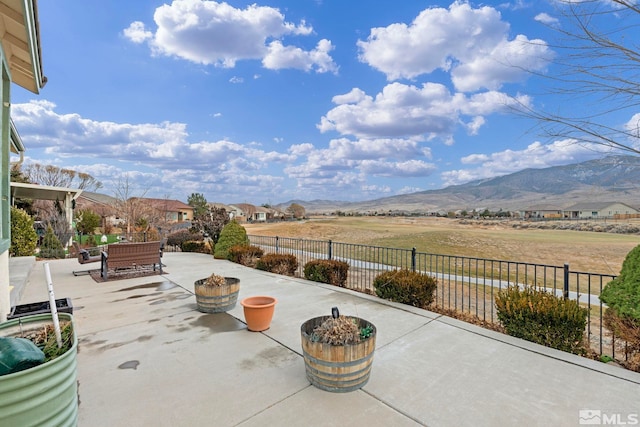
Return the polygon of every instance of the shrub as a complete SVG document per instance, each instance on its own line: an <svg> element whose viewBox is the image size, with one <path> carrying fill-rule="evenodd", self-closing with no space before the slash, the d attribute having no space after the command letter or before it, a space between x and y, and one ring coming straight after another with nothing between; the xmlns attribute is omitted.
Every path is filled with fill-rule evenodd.
<svg viewBox="0 0 640 427"><path fill-rule="evenodd" d="M631 356L628 362L630 369L640 371L640 244L628 253L623 263L620 275L606 285L600 295L600 299L608 306L604 316L605 325L615 336L627 341L627 354Z"/></svg>
<svg viewBox="0 0 640 427"><path fill-rule="evenodd" d="M586 325L587 309L580 307L577 301L570 300L558 297L551 293L529 287L521 290L518 286L512 286L499 292L495 300L498 318L504 327L507 334L553 348L577 354L585 354L585 350L583 337Z"/></svg>
<svg viewBox="0 0 640 427"><path fill-rule="evenodd" d="M191 252L211 254L211 248L208 242L202 241L185 241L180 246L182 252Z"/></svg>
<svg viewBox="0 0 640 427"><path fill-rule="evenodd" d="M617 315L628 318L640 321L640 244L628 253L623 263L620 275L606 285L600 295L600 299L607 304L608 307L615 311Z"/></svg>
<svg viewBox="0 0 640 427"><path fill-rule="evenodd" d="M247 245L236 245L229 249L229 259L230 261L254 268L259 258L263 256L263 250L257 246Z"/></svg>
<svg viewBox="0 0 640 427"><path fill-rule="evenodd" d="M184 242L191 241L202 241L205 239L201 233L192 233L188 230L181 230L176 232L168 234L166 244L170 246L177 246L181 247Z"/></svg>
<svg viewBox="0 0 640 427"><path fill-rule="evenodd" d="M34 254L37 244L38 236L34 228L34 222L27 212L21 209L11 207L11 239L10 254L13 256L30 256Z"/></svg>
<svg viewBox="0 0 640 427"><path fill-rule="evenodd" d="M249 245L249 240L245 228L238 223L237 221L233 220L223 227L218 240L216 244L215 243L214 257L218 259L228 259L230 248L237 245Z"/></svg>
<svg viewBox="0 0 640 427"><path fill-rule="evenodd" d="M46 230L40 250L39 256L42 258L65 258L65 254L64 249L58 237L54 233L52 226L48 226Z"/></svg>
<svg viewBox="0 0 640 427"><path fill-rule="evenodd" d="M306 263L304 267L304 277L309 280L324 283L331 284L336 286L345 287L348 274L349 264L343 261L331 260L313 260Z"/></svg>
<svg viewBox="0 0 640 427"><path fill-rule="evenodd" d="M421 308L427 308L433 301L437 283L436 279L428 275L408 270L396 270L382 273L377 276L374 280L373 285L377 296L381 298Z"/></svg>
<svg viewBox="0 0 640 427"><path fill-rule="evenodd" d="M297 258L291 254L268 254L263 256L257 261L256 266L257 269L283 275L294 276L298 266Z"/></svg>

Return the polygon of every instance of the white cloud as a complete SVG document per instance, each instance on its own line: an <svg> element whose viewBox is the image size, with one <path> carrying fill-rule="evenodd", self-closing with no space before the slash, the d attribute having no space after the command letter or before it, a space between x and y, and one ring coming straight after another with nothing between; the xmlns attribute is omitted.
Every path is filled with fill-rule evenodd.
<svg viewBox="0 0 640 427"><path fill-rule="evenodd" d="M92 159L98 159L102 162L112 161L124 168L134 169L132 173L144 174L144 182L162 182L166 187L157 189L157 194L161 195L179 183L180 197L184 196L185 181L171 181L168 177L188 177L204 191L208 189L219 194L253 194L257 197L278 188L275 183L284 179L265 173L272 163L288 163L296 159L295 154L266 151L225 140L190 143L186 124L173 122L134 124L90 120L77 114L58 114L54 103L44 100L12 105L12 116L24 139L29 141L30 152L42 151L61 166L71 165L75 170L86 171L104 182L113 182L116 170L111 166L96 167L89 165L83 170L80 165ZM245 188L247 182L255 183L253 187Z"/></svg>
<svg viewBox="0 0 640 427"><path fill-rule="evenodd" d="M366 41L359 40L360 60L386 74L389 81L404 78L412 79L418 76L431 73L438 69L451 73L453 83L459 91L473 91L481 89L498 90L504 83L520 81L527 74L527 70L542 70L550 58L550 52L546 43L541 40L529 40L525 35L517 35L515 39L509 40L509 24L502 21L500 13L496 9L486 6L475 9L465 2L456 1L447 9L434 7L423 10L410 25L399 23L372 29Z"/></svg>
<svg viewBox="0 0 640 427"><path fill-rule="evenodd" d="M244 79L242 77L234 76L228 81L231 83L236 84L243 83L244 81Z"/></svg>
<svg viewBox="0 0 640 427"><path fill-rule="evenodd" d="M130 24L130 26L123 31L124 36L133 42L139 44L153 38L153 32L146 30L144 23L139 21L135 21Z"/></svg>
<svg viewBox="0 0 640 427"><path fill-rule="evenodd" d="M276 8L251 4L244 9L236 8L223 2L200 0L175 0L169 4L165 4L157 8L154 14L154 20L157 27L155 33L147 29L141 21L135 21L124 31L124 35L134 43L148 42L153 54L177 57L199 64L233 68L237 60L262 60L265 67L274 69L287 68L313 69L318 72L335 72L337 67L328 53L333 49L330 40L321 40L315 49L308 51L292 46L285 46L280 39L285 36L307 36L313 34L313 28L303 20L298 24L287 22L281 12Z"/></svg>
<svg viewBox="0 0 640 427"><path fill-rule="evenodd" d="M475 94L469 97L459 93L452 95L444 85L433 83L426 83L420 87L407 85L395 82L386 86L374 98L365 94L362 90L355 88L345 95L334 96L333 100L338 106L332 109L323 116L317 126L321 132L336 131L343 135L352 135L362 138L408 137L415 138L431 138L438 137L447 142L452 140L452 135L459 124L468 121L465 125L469 133L476 134L485 121L482 116L497 112L503 112L515 100L500 92L487 92ZM519 102L528 105L530 101L527 97L518 97Z"/></svg>
<svg viewBox="0 0 640 427"><path fill-rule="evenodd" d="M476 167L443 172L441 175L444 185L451 185L462 184L470 181L504 175L530 168L542 168L580 162L602 157L602 147L590 144L581 144L574 140L560 140L547 145L536 141L522 150L509 150L488 154L473 154L462 158L461 163L469 165L476 165Z"/></svg>
<svg viewBox="0 0 640 427"><path fill-rule="evenodd" d="M277 70L279 69L290 68L308 71L315 70L320 73L331 72L336 73L338 68L329 54L333 47L330 41L322 39L317 45L316 48L310 51L305 51L299 48L292 46L285 46L279 41L274 41L269 44L268 52L264 57L262 61L264 68Z"/></svg>
<svg viewBox="0 0 640 427"><path fill-rule="evenodd" d="M542 23L548 25L555 25L559 23L558 19L551 16L546 13L540 13L534 17L534 20Z"/></svg>

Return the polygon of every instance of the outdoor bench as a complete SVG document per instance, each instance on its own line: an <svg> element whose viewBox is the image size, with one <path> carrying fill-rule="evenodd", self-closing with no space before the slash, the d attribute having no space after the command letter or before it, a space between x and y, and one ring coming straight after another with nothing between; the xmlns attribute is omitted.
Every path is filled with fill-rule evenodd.
<svg viewBox="0 0 640 427"><path fill-rule="evenodd" d="M126 243L112 244L108 245L107 250L102 252L101 259L101 275L104 280L108 279L108 269L129 268L136 268L142 266L153 266L154 272L157 265L161 274L163 273L161 259L162 254L160 241L152 241L154 242Z"/></svg>

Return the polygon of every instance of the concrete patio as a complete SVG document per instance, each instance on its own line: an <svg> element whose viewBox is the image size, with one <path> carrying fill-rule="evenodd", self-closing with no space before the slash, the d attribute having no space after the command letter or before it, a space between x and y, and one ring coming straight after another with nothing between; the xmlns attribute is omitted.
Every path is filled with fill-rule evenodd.
<svg viewBox="0 0 640 427"><path fill-rule="evenodd" d="M166 266L164 275L97 283L88 275L74 277L72 271L96 267L100 264L79 265L75 259L49 261L56 298L71 297L78 336L79 426L281 426L405 426L416 425L441 426L576 426L600 412L602 424L613 417L620 422L640 420L640 374L547 348L432 313L339 288L259 271L197 253L165 253L163 260ZM300 339L300 325L309 318L330 314L332 306L338 306L341 313L366 318L378 327L377 343L370 382L360 390L342 394L324 392L309 384L305 376ZM213 273L241 278L240 299L253 295L271 295L279 299L271 328L263 333L248 332L240 303L230 313L204 314L197 311L192 283ZM12 299L24 304L48 299L43 263L12 258Z"/></svg>

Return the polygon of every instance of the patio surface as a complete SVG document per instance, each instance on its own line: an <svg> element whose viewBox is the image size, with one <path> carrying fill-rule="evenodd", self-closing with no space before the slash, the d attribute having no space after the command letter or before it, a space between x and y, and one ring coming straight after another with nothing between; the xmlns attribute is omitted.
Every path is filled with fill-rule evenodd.
<svg viewBox="0 0 640 427"><path fill-rule="evenodd" d="M581 421L631 421L640 419L640 374L523 341L431 312L389 302L340 288L264 272L201 254L185 253L164 253L165 275L97 283L87 275L74 277L71 271L99 267L99 263L81 265L74 259L49 261L56 298L71 297L79 342L78 365L80 426L387 426L579 426ZM329 393L313 387L305 377L300 338L300 324L313 317L330 314L332 306L338 306L341 313L367 319L377 327L377 343L370 380L362 389L348 393ZM192 283L213 273L240 278L240 299L254 295L271 295L278 299L270 330L260 333L247 331L240 303L228 313L204 314L197 311ZM12 300L24 304L48 299L43 263L11 258Z"/></svg>

